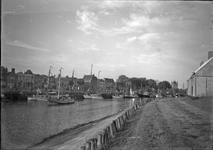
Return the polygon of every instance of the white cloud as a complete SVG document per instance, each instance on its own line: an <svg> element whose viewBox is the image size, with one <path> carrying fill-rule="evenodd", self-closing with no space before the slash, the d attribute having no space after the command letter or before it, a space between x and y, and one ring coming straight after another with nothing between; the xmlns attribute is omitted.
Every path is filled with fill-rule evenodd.
<svg viewBox="0 0 213 150"><path fill-rule="evenodd" d="M123 1L117 1L105 0L103 1L99 4L100 9L101 8L120 8L124 6L125 2Z"/></svg>
<svg viewBox="0 0 213 150"><path fill-rule="evenodd" d="M146 43L152 40L159 40L160 38L160 34L158 33L148 33L144 34L138 38L144 43Z"/></svg>
<svg viewBox="0 0 213 150"><path fill-rule="evenodd" d="M120 67L126 67L126 65L122 64L117 65Z"/></svg>
<svg viewBox="0 0 213 150"><path fill-rule="evenodd" d="M88 11L85 7L84 9L81 13L78 9L77 14L77 16L79 20L76 21L81 25L77 28L83 31L84 32L86 33L84 34L88 34L92 33L87 30L94 29L98 26L97 20L98 22L98 19L96 15L95 14L95 13Z"/></svg>
<svg viewBox="0 0 213 150"><path fill-rule="evenodd" d="M69 42L74 42L70 39L68 39Z"/></svg>
<svg viewBox="0 0 213 150"><path fill-rule="evenodd" d="M12 42L6 41L5 42L6 44L14 46L21 47L28 49L39 51L43 51L47 52L51 51L51 50L43 48L35 47L25 43L21 41L16 40Z"/></svg>
<svg viewBox="0 0 213 150"><path fill-rule="evenodd" d="M127 40L128 42L132 42L136 40L138 38L134 36L135 37L128 38Z"/></svg>
<svg viewBox="0 0 213 150"><path fill-rule="evenodd" d="M83 51L91 50L94 51L100 51L100 49L98 49L96 44L93 44L93 46L92 44L90 48L78 48L78 50Z"/></svg>
<svg viewBox="0 0 213 150"><path fill-rule="evenodd" d="M121 49L126 49L126 45L128 44L125 43L118 43L114 46L116 46L116 48Z"/></svg>
<svg viewBox="0 0 213 150"><path fill-rule="evenodd" d="M97 51L101 50L97 48L95 44L94 44L92 45L91 46L91 50Z"/></svg>
<svg viewBox="0 0 213 150"><path fill-rule="evenodd" d="M132 27L146 27L158 25L164 25L168 23L169 23L170 20L167 18L163 18L157 17L151 18L148 16L142 15L132 14L131 13L130 18L129 20L125 19L123 19L123 23L127 26Z"/></svg>

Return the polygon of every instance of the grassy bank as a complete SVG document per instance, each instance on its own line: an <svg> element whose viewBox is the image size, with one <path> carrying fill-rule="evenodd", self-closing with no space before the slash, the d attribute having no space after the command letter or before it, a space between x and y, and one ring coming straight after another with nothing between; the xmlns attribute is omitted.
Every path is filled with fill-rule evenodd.
<svg viewBox="0 0 213 150"><path fill-rule="evenodd" d="M189 104L202 110L210 113L212 112L213 104L213 97L202 97L200 98L196 97L198 98L190 97L186 97L182 99L184 101Z"/></svg>

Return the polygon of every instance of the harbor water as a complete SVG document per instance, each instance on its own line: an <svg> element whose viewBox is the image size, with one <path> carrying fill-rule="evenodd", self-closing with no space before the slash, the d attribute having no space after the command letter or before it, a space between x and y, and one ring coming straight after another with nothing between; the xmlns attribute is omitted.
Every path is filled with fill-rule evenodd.
<svg viewBox="0 0 213 150"><path fill-rule="evenodd" d="M73 104L69 105L59 105L53 104L47 101L39 101L13 102L1 102L1 149L25 149L28 147L40 142L45 138L59 133L66 129L69 129L78 125L100 119L107 116L115 114L119 112L127 109L131 107L133 101L130 99L106 99L102 100L94 99L85 99L82 101L77 101Z"/></svg>

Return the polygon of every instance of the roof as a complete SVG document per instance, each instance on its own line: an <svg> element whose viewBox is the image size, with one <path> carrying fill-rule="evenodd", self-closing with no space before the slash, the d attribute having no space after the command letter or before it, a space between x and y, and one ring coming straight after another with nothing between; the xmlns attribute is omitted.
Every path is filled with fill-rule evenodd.
<svg viewBox="0 0 213 150"><path fill-rule="evenodd" d="M114 83L114 80L112 80L114 79L104 78L106 82L110 83Z"/></svg>
<svg viewBox="0 0 213 150"><path fill-rule="evenodd" d="M94 75L84 75L83 80L87 82L90 82L93 76Z"/></svg>
<svg viewBox="0 0 213 150"><path fill-rule="evenodd" d="M26 74L33 74L31 70L28 69L25 73Z"/></svg>
<svg viewBox="0 0 213 150"><path fill-rule="evenodd" d="M103 79L99 79L99 82L104 82L104 80Z"/></svg>
<svg viewBox="0 0 213 150"><path fill-rule="evenodd" d="M16 74L23 74L23 72L19 72Z"/></svg>
<svg viewBox="0 0 213 150"><path fill-rule="evenodd" d="M194 73L196 73L205 66L212 60L213 60L213 57L211 57L211 58L201 65Z"/></svg>

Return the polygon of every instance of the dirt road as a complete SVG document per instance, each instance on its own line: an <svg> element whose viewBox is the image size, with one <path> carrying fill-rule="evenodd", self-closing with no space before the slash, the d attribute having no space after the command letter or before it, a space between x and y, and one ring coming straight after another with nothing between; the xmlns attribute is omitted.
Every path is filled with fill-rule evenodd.
<svg viewBox="0 0 213 150"><path fill-rule="evenodd" d="M166 99L157 99L149 103L142 109L137 112L132 119L127 124L123 131L117 134L115 138L110 147L111 150L149 150L157 149L168 150L173 149L180 150L187 150L196 149L209 150L213 149L213 144L212 139L213 129L211 125L213 123L212 106L213 101L208 98L210 106L207 107L211 109L200 109L204 107L197 107L191 104L198 103L195 101L194 102L188 98L168 98Z"/></svg>

